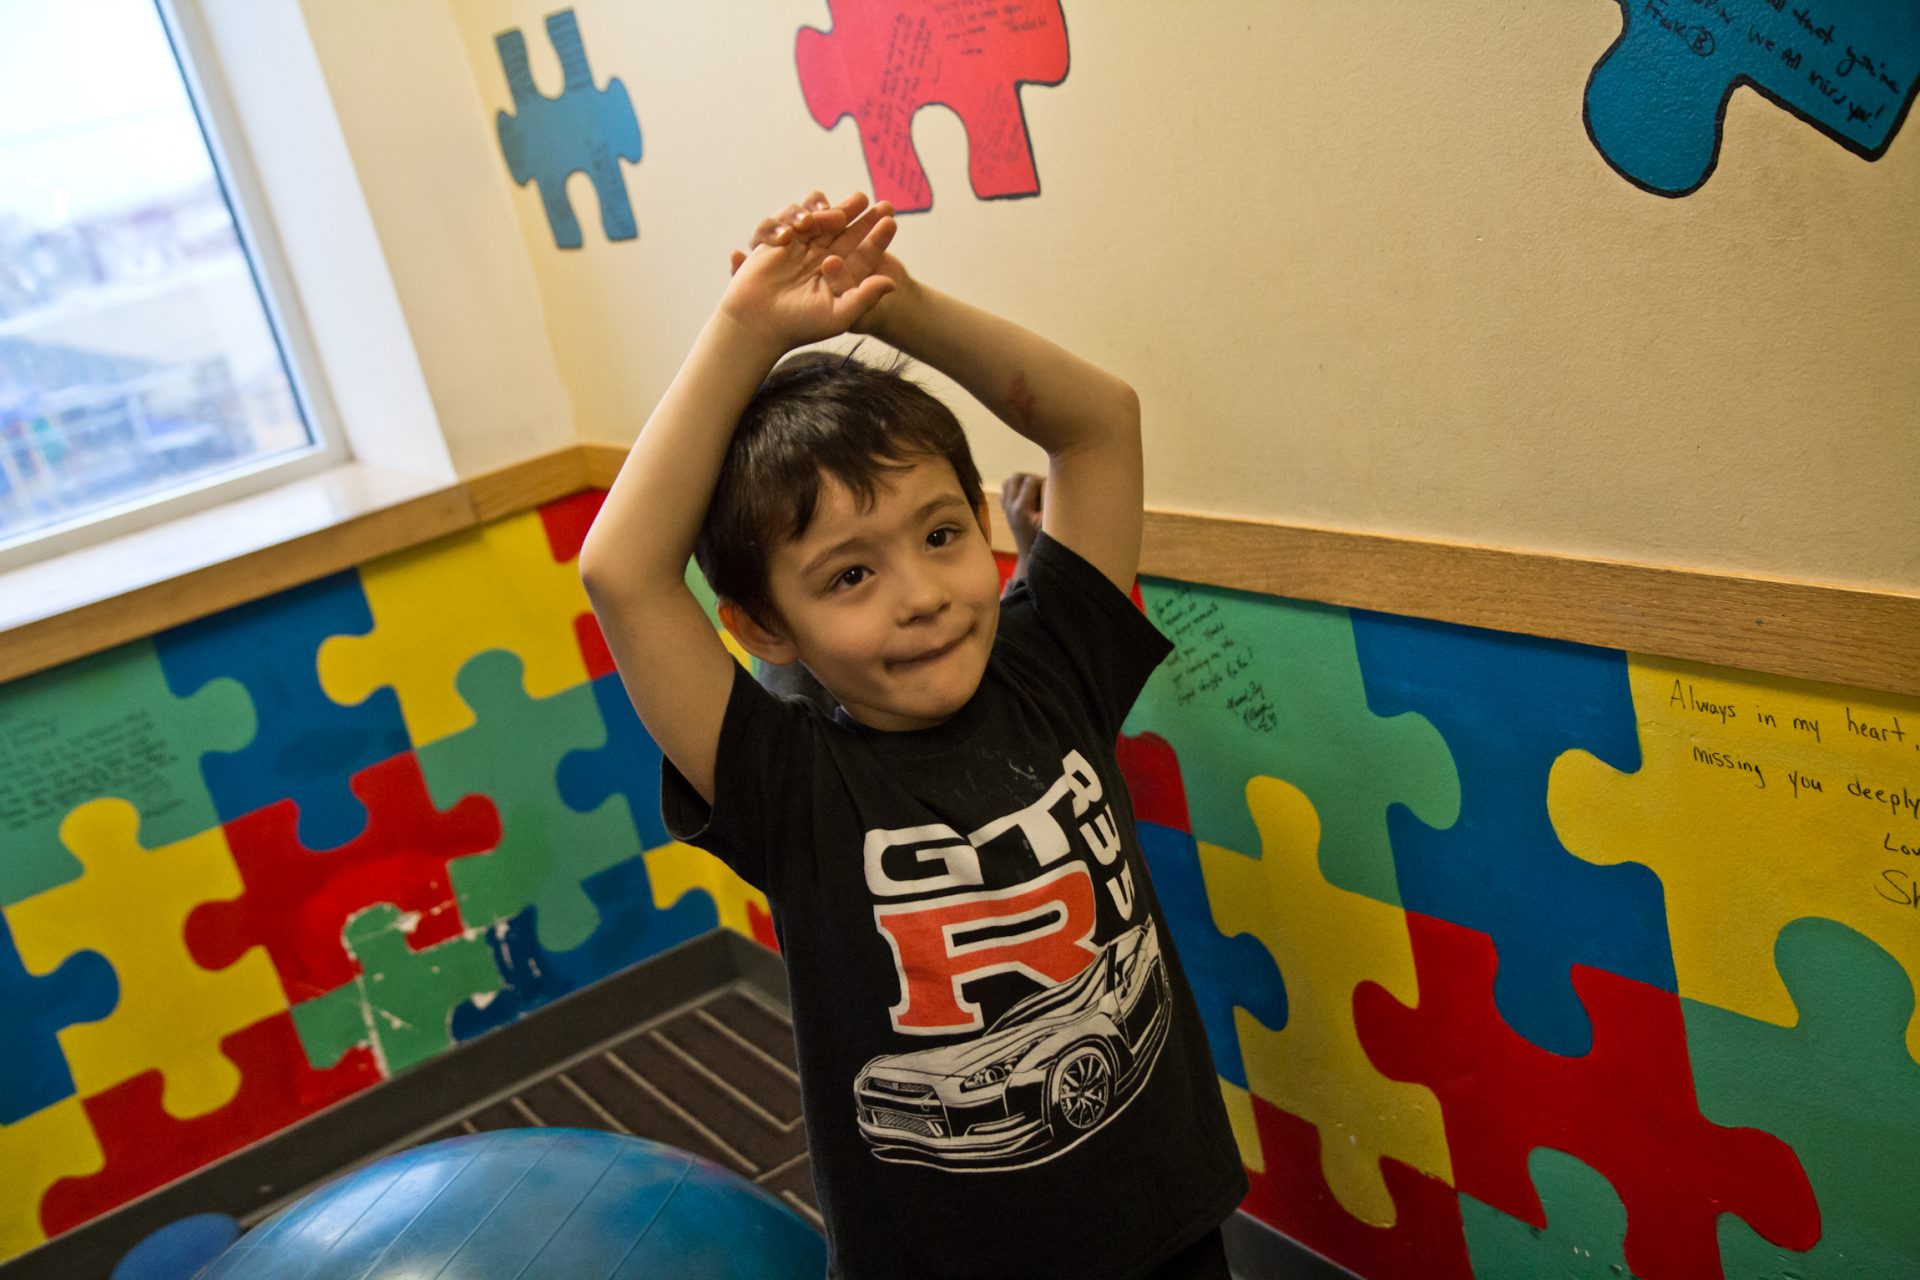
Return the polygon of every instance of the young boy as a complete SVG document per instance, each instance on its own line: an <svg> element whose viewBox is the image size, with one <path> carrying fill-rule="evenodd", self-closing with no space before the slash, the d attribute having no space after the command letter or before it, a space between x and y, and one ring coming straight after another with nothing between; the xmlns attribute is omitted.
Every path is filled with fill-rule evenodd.
<svg viewBox="0 0 1920 1280"><path fill-rule="evenodd" d="M764 225L619 474L580 555L581 573L634 706L663 751L663 811L675 836L710 849L768 896L788 973L815 1187L827 1227L832 1275L845 1278L1227 1276L1218 1227L1247 1191L1199 1018L1139 849L1113 745L1129 706L1170 646L1127 598L1138 558L1143 506L1138 402L1129 386L1023 329L917 283L886 250L896 229L889 207L855 195L835 207L816 194ZM948 374L1049 455L1043 524L1022 583L1001 600L979 477L953 414L898 375L839 360L768 374L786 350L857 327ZM834 716L764 691L722 646L682 576L695 548L731 634L763 661L803 663L839 702Z"/></svg>

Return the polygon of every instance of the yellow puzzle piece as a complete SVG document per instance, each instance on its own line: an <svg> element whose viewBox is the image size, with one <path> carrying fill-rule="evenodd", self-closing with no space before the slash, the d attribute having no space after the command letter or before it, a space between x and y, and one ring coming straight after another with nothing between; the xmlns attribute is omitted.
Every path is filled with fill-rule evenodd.
<svg viewBox="0 0 1920 1280"><path fill-rule="evenodd" d="M1680 995L1783 1026L1797 1022L1797 1012L1773 960L1780 929L1798 917L1826 917L1855 928L1889 951L1920 984L1920 701L1632 654L1629 669L1643 760L1637 773L1621 774L1584 751L1568 751L1557 760L1549 777L1548 806L1555 829L1567 850L1594 863L1640 862L1654 869L1663 884ZM1920 1057L1919 1016L1908 1027L1908 1047Z"/></svg>
<svg viewBox="0 0 1920 1280"><path fill-rule="evenodd" d="M538 512L533 510L362 565L360 575L375 626L369 635L328 637L318 648L319 681L329 697L345 705L357 705L382 686L394 685L411 740L419 748L473 725L473 711L458 695L454 677L469 658L488 649L507 649L523 658L525 691L534 699L550 697L589 678L573 627L573 618L591 610L575 564L555 562Z"/></svg>
<svg viewBox="0 0 1920 1280"><path fill-rule="evenodd" d="M228 1103L240 1085L239 1072L221 1050L220 1039L289 1007L278 978L264 948L254 947L228 968L210 972L193 962L183 939L186 914L205 901L237 898L244 890L221 827L149 851L138 844L139 812L125 800L103 797L72 810L61 825L60 838L86 869L80 878L5 908L20 955L29 970L48 973L74 952L90 949L103 954L115 970L121 995L113 1011L100 1021L70 1025L57 1032L79 1094L88 1097L148 1069L162 1070L166 1110L183 1119L211 1112Z"/></svg>
<svg viewBox="0 0 1920 1280"><path fill-rule="evenodd" d="M755 936L747 908L750 903L764 913L771 910L764 894L750 886L714 855L690 845L675 842L644 852L656 908L668 909L691 889L705 889L711 894L716 905L720 924L752 940Z"/></svg>
<svg viewBox="0 0 1920 1280"><path fill-rule="evenodd" d="M104 1170L105 1157L79 1099L72 1096L9 1125L0 1125L0 1168L5 1170L6 1193L0 1197L0 1263L47 1239L38 1212L45 1191L62 1178L88 1176Z"/></svg>
<svg viewBox="0 0 1920 1280"><path fill-rule="evenodd" d="M1320 819L1307 797L1290 783L1257 776L1246 785L1247 802L1264 847L1258 861L1202 842L1198 849L1212 911L1222 934L1252 933L1271 951L1287 985L1288 1015L1284 1029L1272 1032L1239 1008L1233 1014L1252 1093L1320 1128L1324 1180L1338 1200L1355 1218L1379 1226L1391 1226L1397 1215L1379 1161L1388 1155L1451 1184L1450 1156L1438 1101L1426 1086L1386 1079L1375 1069L1358 1040L1352 1009L1353 991L1364 980L1378 983L1410 1005L1417 1003L1417 978L1403 910L1327 884L1319 872Z"/></svg>

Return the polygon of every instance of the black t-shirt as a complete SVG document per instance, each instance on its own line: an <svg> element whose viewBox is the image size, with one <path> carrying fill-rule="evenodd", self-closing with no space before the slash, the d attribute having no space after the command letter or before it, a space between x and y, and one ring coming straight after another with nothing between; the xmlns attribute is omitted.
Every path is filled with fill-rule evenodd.
<svg viewBox="0 0 1920 1280"><path fill-rule="evenodd" d="M713 851L768 896L787 971L816 1192L826 1222L833 1275L849 1280L955 1277L1118 1277L1138 1274L1214 1226L1237 1206L1247 1187L1197 1010L1137 843L1132 808L1113 753L1119 727L1144 682L1171 646L1093 566L1043 533L1031 552L1027 580L1007 595L981 688L949 721L925 730L883 733L764 691L742 668L732 689L720 736L712 812L670 764L664 765L664 816L674 836Z"/></svg>

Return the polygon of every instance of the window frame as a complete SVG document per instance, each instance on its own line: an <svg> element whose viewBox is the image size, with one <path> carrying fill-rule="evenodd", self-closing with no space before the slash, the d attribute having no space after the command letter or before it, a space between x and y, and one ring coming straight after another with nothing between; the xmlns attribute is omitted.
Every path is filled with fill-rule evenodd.
<svg viewBox="0 0 1920 1280"><path fill-rule="evenodd" d="M288 373L292 392L315 440L308 449L291 457L282 455L237 468L215 480L148 498L138 498L0 548L0 573L219 507L353 462L353 452L325 376L325 366L300 303L300 296L285 248L277 235L262 182L248 151L239 113L226 81L213 37L195 0L147 0L154 5L180 73L248 264L249 274Z"/></svg>

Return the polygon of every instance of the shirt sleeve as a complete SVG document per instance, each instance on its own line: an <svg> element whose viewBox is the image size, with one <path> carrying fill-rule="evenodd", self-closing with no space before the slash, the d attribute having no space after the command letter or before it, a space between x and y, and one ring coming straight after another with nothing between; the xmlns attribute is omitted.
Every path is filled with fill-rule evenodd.
<svg viewBox="0 0 1920 1280"><path fill-rule="evenodd" d="M1002 605L1002 629L1010 641L1050 652L1073 676L1097 726L1103 733L1116 736L1143 685L1174 647L1138 607L1103 574L1075 552L1043 532L1038 535L1028 558L1026 578L1009 592Z"/></svg>
<svg viewBox="0 0 1920 1280"><path fill-rule="evenodd" d="M762 688L743 665L736 670L723 719L715 760L714 802L710 807L670 760L662 755L661 813L669 836L712 852L753 887L769 893L770 850L780 848L806 856L810 851L794 845L793 832L811 830L812 773L823 753L821 720L798 701L777 696Z"/></svg>

